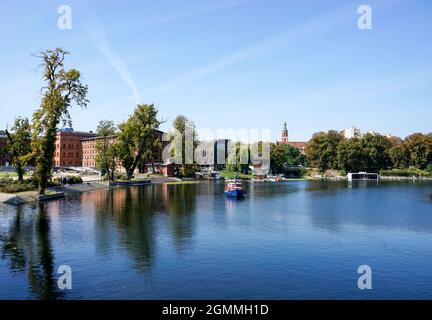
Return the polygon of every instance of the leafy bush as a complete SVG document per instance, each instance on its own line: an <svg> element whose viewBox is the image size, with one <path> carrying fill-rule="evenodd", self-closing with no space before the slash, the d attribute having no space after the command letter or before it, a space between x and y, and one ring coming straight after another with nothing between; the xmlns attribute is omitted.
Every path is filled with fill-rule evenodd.
<svg viewBox="0 0 432 320"><path fill-rule="evenodd" d="M15 193L19 192L32 191L36 189L36 187L31 180L25 180L22 184L15 180L11 179L7 178L9 179L1 179L0 182L0 192L9 193Z"/></svg>
<svg viewBox="0 0 432 320"><path fill-rule="evenodd" d="M57 185L64 183L67 184L80 184L84 182L80 176L67 176L65 177L58 177L53 180L56 186Z"/></svg>
<svg viewBox="0 0 432 320"><path fill-rule="evenodd" d="M427 172L432 173L432 163L430 163L427 167L426 171L429 171Z"/></svg>
<svg viewBox="0 0 432 320"><path fill-rule="evenodd" d="M61 185L61 182L59 178L56 178L56 179L48 181L47 186L48 187L56 187Z"/></svg>
<svg viewBox="0 0 432 320"><path fill-rule="evenodd" d="M414 168L409 168L411 169L402 169L384 170L380 171L380 175L383 176L408 177L413 177L411 176L422 177L431 177L432 173L422 170Z"/></svg>
<svg viewBox="0 0 432 320"><path fill-rule="evenodd" d="M126 181L127 179L127 177L125 173L116 173L116 179L122 181Z"/></svg>

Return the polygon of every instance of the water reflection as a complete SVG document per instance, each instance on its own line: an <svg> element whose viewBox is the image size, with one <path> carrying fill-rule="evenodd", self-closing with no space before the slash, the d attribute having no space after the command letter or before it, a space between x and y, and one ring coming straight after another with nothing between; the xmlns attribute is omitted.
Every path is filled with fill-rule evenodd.
<svg viewBox="0 0 432 320"><path fill-rule="evenodd" d="M103 253L109 252L117 244L112 240L116 238L120 246L126 248L135 263L135 267L144 271L150 271L154 260L157 241L157 234L158 226L162 221L167 223L176 249L180 251L190 246L193 237L195 226L194 216L196 208L196 199L197 191L195 185L163 185L156 187L137 187L98 192L87 195L83 195L81 201L94 201L96 242L99 250Z"/></svg>
<svg viewBox="0 0 432 320"><path fill-rule="evenodd" d="M416 183L358 183L310 181L292 181L280 183L261 183L245 184L249 195L242 201L224 197L222 183L208 183L177 185L156 185L100 191L78 195L44 205L27 205L19 207L0 206L5 212L0 215L0 247L2 259L0 266L0 282L9 283L21 293L0 287L0 296L45 299L63 298L63 294L56 289L57 276L55 267L64 262L74 269L74 289L67 292L66 298L176 298L279 298L296 297L299 292L307 298L316 298L333 288L334 273L343 274L353 268L353 256L362 248L363 261L394 261L390 268L402 267L401 274L409 274L413 268L421 269L423 275L431 283L429 246L432 235L432 204L429 198L432 188L432 184ZM353 288L352 283L341 279L346 288ZM357 297L354 295L334 295L338 298ZM326 276L322 276L324 269L333 270ZM232 283L244 283L244 286L232 286Z"/></svg>
<svg viewBox="0 0 432 320"><path fill-rule="evenodd" d="M45 204L41 203L31 210L24 210L24 206L13 207L16 211L6 233L0 235L1 249L1 258L8 261L10 270L15 273L25 274L28 280L29 292L33 298L46 300L63 298L63 293L58 290L55 275L54 260L54 256L52 248L50 226L50 218Z"/></svg>

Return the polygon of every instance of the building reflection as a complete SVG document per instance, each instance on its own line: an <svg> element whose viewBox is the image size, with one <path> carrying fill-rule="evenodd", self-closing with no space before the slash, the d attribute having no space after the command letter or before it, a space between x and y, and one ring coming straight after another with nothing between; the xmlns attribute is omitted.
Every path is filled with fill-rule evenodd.
<svg viewBox="0 0 432 320"><path fill-rule="evenodd" d="M50 299L59 299L63 298L63 293L58 289L55 275L54 262L54 257L51 240L51 224L49 215L45 204L41 203L33 207L28 207L26 211L22 205L11 209L16 211L6 233L0 235L1 249L1 258L8 261L10 270L15 273L22 273L26 275L28 280L29 291L33 298L45 300Z"/></svg>

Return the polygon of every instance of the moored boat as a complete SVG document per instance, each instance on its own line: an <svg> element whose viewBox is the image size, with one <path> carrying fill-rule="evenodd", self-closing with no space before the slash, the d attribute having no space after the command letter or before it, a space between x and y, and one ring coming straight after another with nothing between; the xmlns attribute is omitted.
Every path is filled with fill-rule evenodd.
<svg viewBox="0 0 432 320"><path fill-rule="evenodd" d="M234 180L233 181L229 180L231 181L226 181L225 188L224 192L227 197L239 198L243 198L245 194L242 183L238 181Z"/></svg>

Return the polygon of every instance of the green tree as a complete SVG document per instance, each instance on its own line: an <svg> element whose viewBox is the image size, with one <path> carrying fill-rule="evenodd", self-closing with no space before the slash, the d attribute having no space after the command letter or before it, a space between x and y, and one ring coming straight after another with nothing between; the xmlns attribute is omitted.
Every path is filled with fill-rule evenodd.
<svg viewBox="0 0 432 320"><path fill-rule="evenodd" d="M225 171L230 172L236 172L245 174L249 174L249 165L248 160L249 162L251 156L250 153L250 146L241 142L236 142L232 144L228 143L228 149L225 167ZM258 152L260 149L262 144L258 143Z"/></svg>
<svg viewBox="0 0 432 320"><path fill-rule="evenodd" d="M302 154L300 150L290 145L284 144L270 144L270 151L271 167L274 173L284 173L287 166L300 165L306 165L307 160L305 155Z"/></svg>
<svg viewBox="0 0 432 320"><path fill-rule="evenodd" d="M6 133L8 140L6 147L6 152L10 155L12 164L15 165L17 174L18 174L18 179L20 183L24 182L25 167L29 160L29 156L31 152L31 128L29 122L27 118L16 118L13 126L11 132L6 129Z"/></svg>
<svg viewBox="0 0 432 320"><path fill-rule="evenodd" d="M425 169L428 164L432 163L432 135L425 135L421 133L414 133L406 138L403 143L409 155L409 160L408 165L416 167L420 169Z"/></svg>
<svg viewBox="0 0 432 320"><path fill-rule="evenodd" d="M179 115L174 119L173 124L173 128L180 134L181 138L181 163L179 167L179 172L181 176L190 177L194 177L196 172L199 170L199 166L194 162L194 151L198 144L198 135L194 123L183 115ZM192 147L191 154L186 154L186 143L189 143L192 142ZM187 157L189 161L187 161Z"/></svg>
<svg viewBox="0 0 432 320"><path fill-rule="evenodd" d="M363 170L364 158L362 142L361 138L356 137L351 139L341 141L338 147L338 152L337 152L339 167L346 172L355 172Z"/></svg>
<svg viewBox="0 0 432 320"><path fill-rule="evenodd" d="M392 163L392 166L395 168L403 169L408 167L409 165L410 157L409 152L406 147L405 144L401 143L390 148L389 153L390 158Z"/></svg>
<svg viewBox="0 0 432 320"><path fill-rule="evenodd" d="M322 171L329 169L339 169L339 166L337 153L339 144L344 140L343 135L336 131L331 130L326 133L324 132L319 132L313 135L312 139L308 143L306 147L306 154L308 159L311 166L318 168Z"/></svg>
<svg viewBox="0 0 432 320"><path fill-rule="evenodd" d="M103 120L100 121L96 131L99 137L96 143L96 153L97 151L96 162L97 166L101 169L102 176L107 176L110 182L115 180L116 161L117 155L116 136L117 128L112 121Z"/></svg>
<svg viewBox="0 0 432 320"><path fill-rule="evenodd" d="M41 106L35 112L33 116L32 131L32 147L36 161L36 168L33 176L38 185L40 195L45 194L46 187L51 174L55 149L56 135L60 122L71 125L71 118L69 113L69 109L73 103L82 107L86 107L88 102L87 97L88 87L80 82L81 77L80 72L74 69L64 70L64 63L65 57L70 53L60 48L55 49L43 51L37 56L42 60L43 74L43 80L47 83L42 89L42 99Z"/></svg>
<svg viewBox="0 0 432 320"><path fill-rule="evenodd" d="M382 135L378 134L366 133L362 138L362 150L364 162L363 167L364 170L367 171L377 172L383 169L388 169L391 165L391 159L389 153L390 147L391 149L391 144L388 138Z"/></svg>
<svg viewBox="0 0 432 320"><path fill-rule="evenodd" d="M158 111L153 104L142 104L137 106L132 116L130 116L128 120L119 125L120 131L118 137L118 142L116 148L119 157L126 172L128 180L132 179L135 170L140 162L148 160L152 158L152 152L156 147L160 147L160 140L156 132L162 122L157 119Z"/></svg>

